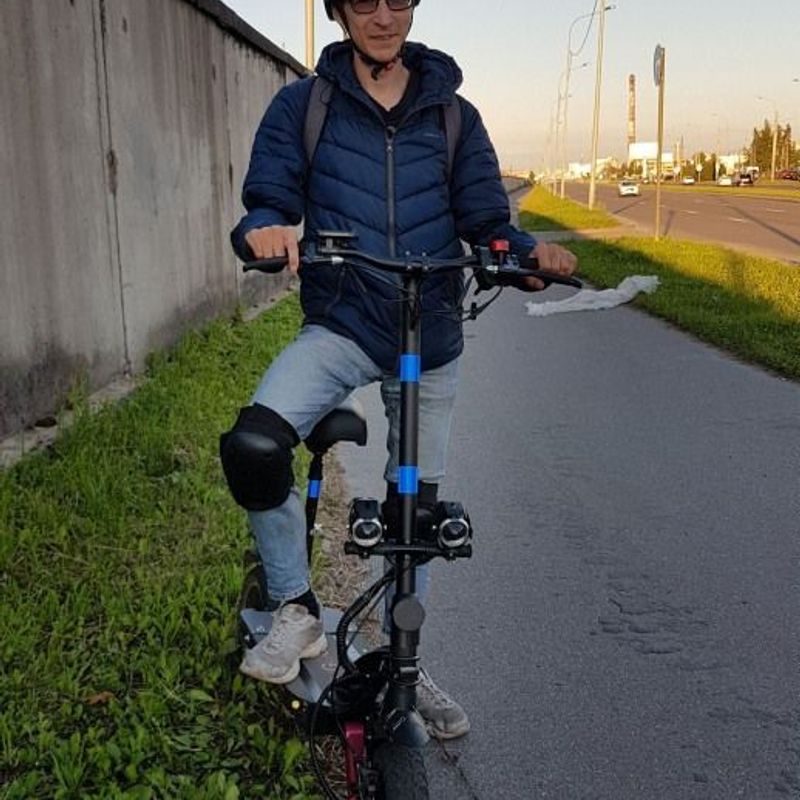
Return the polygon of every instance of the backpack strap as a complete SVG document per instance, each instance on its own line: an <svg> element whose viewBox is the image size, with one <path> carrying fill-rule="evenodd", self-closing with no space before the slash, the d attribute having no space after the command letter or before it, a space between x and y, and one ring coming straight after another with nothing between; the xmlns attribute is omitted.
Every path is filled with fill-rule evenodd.
<svg viewBox="0 0 800 800"><path fill-rule="evenodd" d="M333 86L329 80L319 76L314 76L311 88L304 123L304 147L309 166L312 163L326 118Z"/></svg>
<svg viewBox="0 0 800 800"><path fill-rule="evenodd" d="M314 76L311 88L304 121L304 147L308 164L312 163L327 115L333 87L330 81L320 76ZM452 102L442 107L443 123L448 152L447 174L449 183L452 177L455 156L461 133L462 125L462 110L459 98L455 96Z"/></svg>
<svg viewBox="0 0 800 800"><path fill-rule="evenodd" d="M456 151L460 138L462 126L462 111L460 99L455 95L453 101L449 104L443 107L443 116L445 136L448 150L448 163L447 167L448 183L452 180L453 169Z"/></svg>

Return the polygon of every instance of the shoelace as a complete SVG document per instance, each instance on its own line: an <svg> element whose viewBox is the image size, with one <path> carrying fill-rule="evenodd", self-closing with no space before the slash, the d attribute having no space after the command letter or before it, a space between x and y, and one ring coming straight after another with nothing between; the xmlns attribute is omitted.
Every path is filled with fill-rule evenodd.
<svg viewBox="0 0 800 800"><path fill-rule="evenodd" d="M421 690L432 700L433 704L445 707L449 707L454 705L454 701L441 689L436 685L424 669L420 669L420 681L417 688L418 692Z"/></svg>
<svg viewBox="0 0 800 800"><path fill-rule="evenodd" d="M282 650L288 635L288 630L292 623L283 614L283 605L274 613L274 623L271 630L264 643L264 650L273 652L277 650Z"/></svg>

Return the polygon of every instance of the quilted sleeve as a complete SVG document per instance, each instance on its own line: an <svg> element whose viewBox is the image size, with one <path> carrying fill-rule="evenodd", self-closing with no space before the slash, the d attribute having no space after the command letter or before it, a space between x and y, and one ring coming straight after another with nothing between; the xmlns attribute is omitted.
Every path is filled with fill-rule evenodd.
<svg viewBox="0 0 800 800"><path fill-rule="evenodd" d="M250 230L274 225L293 226L301 222L304 212L304 186L307 164L303 141L303 127L311 81L303 80L282 88L269 105L258 128L252 150L249 167L243 186L242 200L247 212L231 234L232 245L238 256L244 260L252 257L244 238Z"/></svg>

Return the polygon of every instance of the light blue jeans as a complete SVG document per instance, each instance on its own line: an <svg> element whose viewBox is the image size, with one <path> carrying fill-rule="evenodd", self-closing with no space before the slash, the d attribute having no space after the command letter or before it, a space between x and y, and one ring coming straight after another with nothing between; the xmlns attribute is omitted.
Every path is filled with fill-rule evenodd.
<svg viewBox="0 0 800 800"><path fill-rule="evenodd" d="M271 363L251 401L266 406L280 415L293 427L301 439L305 439L321 418L344 401L356 388L379 381L388 425L387 446L388 458L384 473L385 480L396 482L399 456L400 382L396 375L386 373L372 361L356 343L319 325L305 325L295 340ZM279 602L297 597L309 589L309 573L307 561L305 511L297 489L293 488L287 500L280 507L260 512L248 512L259 554L265 569L271 598ZM436 484L444 477L446 450L458 380L458 359L441 367L422 373L420 385L419 480ZM417 593L423 596L427 582L426 569L418 572Z"/></svg>

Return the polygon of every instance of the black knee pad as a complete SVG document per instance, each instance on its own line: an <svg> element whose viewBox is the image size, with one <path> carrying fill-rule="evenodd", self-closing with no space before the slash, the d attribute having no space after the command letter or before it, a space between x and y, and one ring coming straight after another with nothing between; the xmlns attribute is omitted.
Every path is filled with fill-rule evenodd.
<svg viewBox="0 0 800 800"><path fill-rule="evenodd" d="M299 442L299 438L290 424L274 411L262 405L255 404L241 410L233 428L220 437L220 457L230 491L238 504L251 511L262 511L279 506L286 500L294 483L292 467L292 450Z"/></svg>

